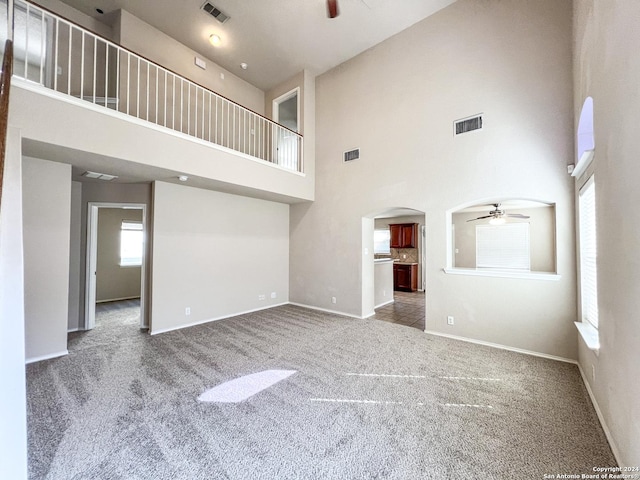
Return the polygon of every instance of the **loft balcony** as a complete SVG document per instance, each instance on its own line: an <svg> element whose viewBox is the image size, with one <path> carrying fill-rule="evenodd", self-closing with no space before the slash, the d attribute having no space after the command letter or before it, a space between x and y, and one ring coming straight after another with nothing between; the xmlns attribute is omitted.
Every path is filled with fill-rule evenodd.
<svg viewBox="0 0 640 480"><path fill-rule="evenodd" d="M33 104L33 94L68 104L60 109L61 120L51 119L49 128L55 129L56 123L69 117L68 105L79 106L138 126L142 126L202 145L226 155L226 159L250 160L289 175L305 177L303 136L176 73L40 7L23 0L15 0L14 5L14 64L12 104ZM7 37L7 9L5 0L1 4L0 33L3 40ZM26 154L48 139L32 138L26 128ZM90 121L91 125L79 118L73 128L82 136L82 130L99 126L95 119ZM311 199L312 194L300 193L308 187L278 193L304 200ZM225 182L237 183L221 175L220 179L209 168L209 173L194 171L188 173ZM182 172L186 168L164 163L154 166ZM22 111L13 115L26 122L31 112ZM216 171L228 170L218 162Z"/></svg>

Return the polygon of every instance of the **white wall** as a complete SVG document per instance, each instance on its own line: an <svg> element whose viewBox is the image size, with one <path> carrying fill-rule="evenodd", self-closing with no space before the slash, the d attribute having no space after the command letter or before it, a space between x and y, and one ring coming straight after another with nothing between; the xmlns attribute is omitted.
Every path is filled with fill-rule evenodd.
<svg viewBox="0 0 640 480"><path fill-rule="evenodd" d="M161 182L155 182L153 197L153 238L152 309L151 332L157 333L288 302L289 287L289 205L282 204ZM191 309L190 315L184 314L187 307ZM276 292L276 298L271 298L271 292ZM259 300L261 294L265 299Z"/></svg>
<svg viewBox="0 0 640 480"><path fill-rule="evenodd" d="M0 478L23 480L27 478L27 442L26 419L24 298L24 279L22 197L22 169L20 132L16 129L8 128L7 137L0 219L0 385L0 412Z"/></svg>
<svg viewBox="0 0 640 480"><path fill-rule="evenodd" d="M600 2L593 0L574 0L574 115L576 132L581 108L587 96L593 97L594 107L595 145L594 169L596 177L596 202L598 249L598 295L600 350L599 356L588 350L580 338L579 360L611 436L612 446L622 466L640 466L640 324L637 317L640 310L640 256L637 251L640 235L640 210L636 207L640 202L638 153L640 149L640 139L636 130L640 99L637 93L640 74L640 59L634 47L640 43L640 2ZM595 379L591 377L592 366L595 370Z"/></svg>
<svg viewBox="0 0 640 480"><path fill-rule="evenodd" d="M393 290L394 286L393 277L393 261L384 261L382 262L375 262L374 267L374 302L375 308L393 301L394 297Z"/></svg>
<svg viewBox="0 0 640 480"><path fill-rule="evenodd" d="M70 212L71 198L71 166L43 160L24 157L22 174L23 182L23 209L24 261L26 356L28 361L59 356L67 353L67 337L69 286Z"/></svg>
<svg viewBox="0 0 640 480"><path fill-rule="evenodd" d="M291 222L291 301L363 316L362 287L368 280L362 276L364 256L363 217L398 205L427 213L427 329L571 359L576 359L575 262L572 183L565 170L572 157L571 1L459 1L316 79L317 123L316 201L311 205L292 205ZM446 212L462 204L493 197L540 198L557 204L559 282L446 275L441 269L446 266ZM453 138L453 120L484 112L485 130ZM361 160L343 164L342 151L360 146ZM446 326L446 315L456 316L456 326ZM495 302L496 298L516 298L517 302ZM337 304L331 305L331 296L337 296Z"/></svg>

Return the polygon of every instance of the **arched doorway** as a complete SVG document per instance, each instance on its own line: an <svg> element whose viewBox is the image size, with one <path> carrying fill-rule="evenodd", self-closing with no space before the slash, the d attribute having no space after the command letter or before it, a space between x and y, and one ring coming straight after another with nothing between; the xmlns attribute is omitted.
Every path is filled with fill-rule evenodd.
<svg viewBox="0 0 640 480"><path fill-rule="evenodd" d="M363 245L362 278L362 307L363 317L376 319L425 330L426 251L425 246L425 237L426 224L424 211L411 208L390 207L370 214L363 217L362 237Z"/></svg>

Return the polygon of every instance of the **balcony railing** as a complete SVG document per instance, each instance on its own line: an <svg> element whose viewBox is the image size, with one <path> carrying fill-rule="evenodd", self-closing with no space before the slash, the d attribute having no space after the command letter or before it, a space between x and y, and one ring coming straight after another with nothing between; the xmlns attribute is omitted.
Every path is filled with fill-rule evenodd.
<svg viewBox="0 0 640 480"><path fill-rule="evenodd" d="M197 138L276 165L287 170L303 172L303 136L264 117L124 48L38 6L21 0L10 2L2 0L0 10L4 16L0 21L2 40L7 38L8 3L14 3L14 75L47 88Z"/></svg>

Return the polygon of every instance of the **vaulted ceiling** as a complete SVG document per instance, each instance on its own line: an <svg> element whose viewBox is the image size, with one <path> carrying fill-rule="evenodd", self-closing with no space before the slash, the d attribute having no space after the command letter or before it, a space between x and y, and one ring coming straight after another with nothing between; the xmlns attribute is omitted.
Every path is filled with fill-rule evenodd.
<svg viewBox="0 0 640 480"><path fill-rule="evenodd" d="M326 0L208 0L231 18L222 24L201 9L206 0L61 0L65 3L95 18L105 20L111 12L122 8L259 88L266 91L304 69L317 75L334 67L418 22L450 4L456 0L338 0L339 17L328 19ZM222 45L213 47L208 40L214 32L222 38ZM248 68L243 70L240 63L246 63ZM101 9L105 14L99 14L95 9Z"/></svg>

